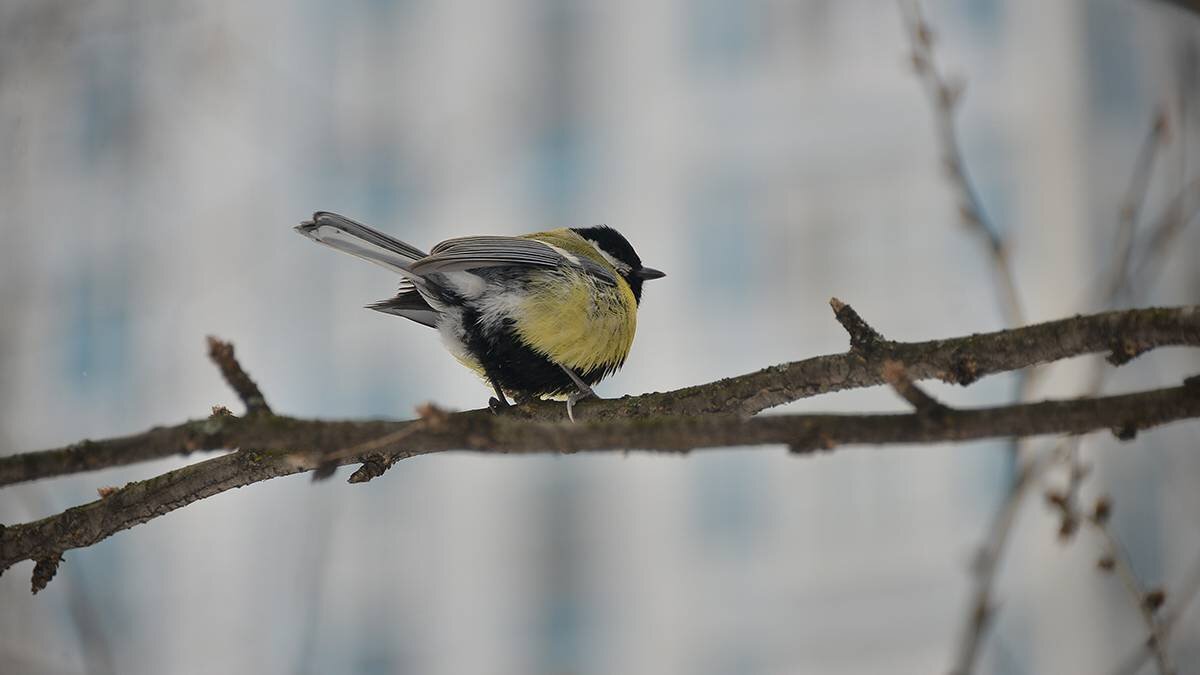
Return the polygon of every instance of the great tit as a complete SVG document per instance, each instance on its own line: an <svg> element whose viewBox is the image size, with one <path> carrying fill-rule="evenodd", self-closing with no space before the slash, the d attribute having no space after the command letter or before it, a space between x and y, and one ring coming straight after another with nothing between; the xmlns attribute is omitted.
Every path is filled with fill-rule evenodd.
<svg viewBox="0 0 1200 675"><path fill-rule="evenodd" d="M408 244L337 214L319 211L294 229L308 238L389 269L403 276L396 296L366 306L371 309L400 316L437 330L446 348L456 359L489 382L496 396L488 402L494 412L509 405L506 393L519 403L534 397L566 395L568 417L574 422L573 407L578 400L594 395L591 386L623 366L633 342L643 282L665 276L663 272L645 266L625 237L610 227L565 228L517 236L476 236L451 239L437 244L428 254Z"/></svg>

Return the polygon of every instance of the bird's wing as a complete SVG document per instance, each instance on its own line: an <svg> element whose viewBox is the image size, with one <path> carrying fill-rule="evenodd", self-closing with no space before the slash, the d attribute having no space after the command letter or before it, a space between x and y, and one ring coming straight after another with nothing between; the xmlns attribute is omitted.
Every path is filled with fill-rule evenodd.
<svg viewBox="0 0 1200 675"><path fill-rule="evenodd" d="M535 239L516 237L488 236L474 236L447 240L435 246L429 256L414 263L410 268L413 273L421 276L490 267L516 266L554 268L564 266L574 266L582 269L608 284L616 285L616 279L612 272L602 265L584 256L577 256Z"/></svg>

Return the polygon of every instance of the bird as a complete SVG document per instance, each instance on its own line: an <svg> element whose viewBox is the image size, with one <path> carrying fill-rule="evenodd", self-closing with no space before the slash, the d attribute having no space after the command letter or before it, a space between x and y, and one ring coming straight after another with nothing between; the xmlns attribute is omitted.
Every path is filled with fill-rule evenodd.
<svg viewBox="0 0 1200 675"><path fill-rule="evenodd" d="M608 225L556 229L515 236L470 236L443 240L427 252L337 213L319 211L293 229L309 239L376 264L402 276L395 296L366 306L370 309L401 317L436 330L449 353L490 385L495 395L488 404L496 414L509 406L508 395L518 404L545 396L566 398L567 417L574 423L574 404L595 394L591 387L620 368L630 354L644 282L666 276L664 272L645 266L627 238Z"/></svg>

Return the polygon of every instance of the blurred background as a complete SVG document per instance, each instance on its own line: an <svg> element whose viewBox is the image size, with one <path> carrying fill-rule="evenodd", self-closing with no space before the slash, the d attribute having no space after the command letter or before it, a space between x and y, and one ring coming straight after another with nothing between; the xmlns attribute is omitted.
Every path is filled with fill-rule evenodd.
<svg viewBox="0 0 1200 675"><path fill-rule="evenodd" d="M482 406L491 392L443 351L432 331L361 307L391 294L397 279L379 269L314 245L289 230L316 209L336 210L423 247L453 236L609 223L669 277L646 288L633 355L622 372L597 388L602 396L671 389L847 347L827 303L836 294L892 339L916 340L1004 328L985 248L960 219L940 163L929 102L912 71L904 25L892 2L695 0L658 2L356 0L344 3L0 0L0 18L0 453L27 451L206 416L214 403L240 407L205 356L205 335L228 338L276 411L320 418L407 417L425 400L460 409ZM687 456L482 457L458 452L408 460L364 486L297 476L220 494L66 556L57 580L31 597L27 562L0 576L0 671L7 673L946 673L967 616L969 561L1014 472L1004 442L930 447L850 448L798 459L781 448L712 450ZM1199 24L1194 15L1155 1L926 2L941 62L968 84L959 117L965 154L990 217L1010 240L1017 282L1030 322L1096 310L1135 156L1160 108L1170 116L1171 143L1159 154L1145 212L1147 222L1195 176ZM1114 578L1094 572L1099 542L1086 532L1066 547L1056 540L1058 522L1036 495L1028 500L996 588L1001 609L979 673L1103 673L1145 640L1139 616ZM1114 526L1145 585L1175 588L1200 556L1199 425L1193 421L1141 434L1133 445L1098 436L1084 445L1094 469L1083 494L1114 497ZM6 488L0 494L0 523L23 523L96 498L96 488L138 480L199 459L200 455ZM1190 304L1200 300L1200 234L1184 231L1129 304ZM1200 367L1195 352L1163 349L1113 373L1108 390L1124 392L1176 381ZM786 410L887 411L906 407L884 388L803 400ZM995 376L969 388L929 387L952 405L1000 404L1012 397L1013 379ZM1044 376L1038 396L1080 393L1091 363L1079 359ZM1177 627L1170 649L1180 665L1200 663L1200 609Z"/></svg>

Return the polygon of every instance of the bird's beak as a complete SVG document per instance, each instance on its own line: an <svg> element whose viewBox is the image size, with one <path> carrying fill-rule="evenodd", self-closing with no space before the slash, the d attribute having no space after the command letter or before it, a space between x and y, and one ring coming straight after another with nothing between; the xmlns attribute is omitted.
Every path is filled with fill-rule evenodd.
<svg viewBox="0 0 1200 675"><path fill-rule="evenodd" d="M634 277L644 280L658 279L666 276L665 272L655 269L646 267L642 267L633 272Z"/></svg>

